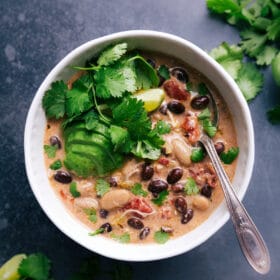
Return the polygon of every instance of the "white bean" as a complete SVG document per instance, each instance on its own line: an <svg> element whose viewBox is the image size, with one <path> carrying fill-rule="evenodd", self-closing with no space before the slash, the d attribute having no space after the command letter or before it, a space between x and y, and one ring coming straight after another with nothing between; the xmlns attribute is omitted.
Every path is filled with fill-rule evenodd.
<svg viewBox="0 0 280 280"><path fill-rule="evenodd" d="M98 201L95 199L91 197L78 197L80 198L75 198L74 201L74 205L80 208L85 209L90 209L95 208L93 209L98 209Z"/></svg>
<svg viewBox="0 0 280 280"><path fill-rule="evenodd" d="M195 195L193 198L192 202L193 206L200 210L205 210L209 208L210 204L209 200L205 197L200 195Z"/></svg>
<svg viewBox="0 0 280 280"><path fill-rule="evenodd" d="M182 164L186 166L189 166L191 163L191 154L192 150L190 146L186 144L183 140L177 139L173 139L172 142L173 149L175 156L180 162Z"/></svg>
<svg viewBox="0 0 280 280"><path fill-rule="evenodd" d="M112 190L105 194L101 199L101 205L103 209L109 210L122 207L128 203L131 197L131 193L128 191L124 189L118 189L116 190Z"/></svg>

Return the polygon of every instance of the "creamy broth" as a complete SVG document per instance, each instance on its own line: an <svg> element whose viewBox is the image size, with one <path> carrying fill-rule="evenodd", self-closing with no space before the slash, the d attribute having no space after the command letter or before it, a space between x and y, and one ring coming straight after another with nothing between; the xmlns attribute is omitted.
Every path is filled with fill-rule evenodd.
<svg viewBox="0 0 280 280"><path fill-rule="evenodd" d="M196 91L189 94L188 100L178 100L185 106L185 111L180 114L175 114L168 110L166 114L162 114L159 108L150 114L153 125L159 120L164 120L171 125L171 132L163 136L165 143L165 150L158 160L149 163L155 172L150 180L142 180L141 176L144 160L129 157L124 166L102 178L109 182L112 177L117 181L117 186L112 186L109 192L120 189L124 189L130 192L130 201L134 199L143 199L152 209L152 214L142 218L135 211L125 214L129 206L122 207L109 210L106 218L100 217L101 199L97 197L95 187L97 178L81 178L72 173L72 178L77 184L77 189L82 195L78 198L74 198L69 191L69 184L58 183L54 178L55 171L48 168L55 160L59 159L63 162L65 155L61 125L61 121L48 120L44 141L44 145L49 145L51 136L57 135L62 143L62 148L57 150L55 159L50 159L45 154L45 162L48 173L50 184L68 209L76 218L88 227L90 231L94 231L105 223L110 223L113 230L109 233L105 233L101 236L110 237L112 233L119 235L129 233L131 242L145 243L154 242L154 233L164 227L172 229L170 237L175 238L189 232L205 221L223 200L223 194L210 160L208 156L198 163L191 162L187 165L182 163L175 154L173 144L174 138L182 141L191 148L196 144L191 143L186 135L186 131L182 126L188 116L196 117L203 110L194 110L189 103L197 93ZM164 64L169 67L182 66L186 71L194 90L200 82L205 83L215 98L219 111L220 116L218 130L213 138L214 142L223 142L226 150L237 145L235 130L230 113L224 101L218 93L215 87L204 77L194 69L172 58L152 53L145 53L144 56L155 60L157 66ZM151 180L160 179L166 181L169 172L175 168L183 169L183 175L177 183L168 184L169 195L161 207L153 203L154 196L148 189ZM200 194L187 195L183 192L176 193L172 186L178 183L184 184L188 178L193 178L200 189L211 181L211 198ZM97 222L90 221L88 214L76 201L84 198L92 198L99 203L96 212ZM193 209L193 218L184 225L181 221L182 215L174 205L177 197L182 197L186 200L188 209ZM127 222L131 217L136 217L142 221L145 227L149 227L150 233L143 239L139 239L140 230L130 226ZM136 183L142 183L142 189L148 193L146 197L137 196L131 193L130 189ZM224 165L226 172L232 181L236 166L236 161L229 165ZM162 104L168 103L175 99L166 94ZM200 134L202 129L199 124ZM67 170L63 165L62 170Z"/></svg>

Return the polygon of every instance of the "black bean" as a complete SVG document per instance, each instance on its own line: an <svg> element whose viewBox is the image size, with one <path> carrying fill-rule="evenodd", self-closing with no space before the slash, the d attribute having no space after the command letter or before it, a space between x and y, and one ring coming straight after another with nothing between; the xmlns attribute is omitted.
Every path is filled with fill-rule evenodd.
<svg viewBox="0 0 280 280"><path fill-rule="evenodd" d="M180 197L179 197L175 199L174 204L177 211L181 213L185 213L187 210L187 203L185 199L186 198Z"/></svg>
<svg viewBox="0 0 280 280"><path fill-rule="evenodd" d="M209 101L209 97L204 95L204 96L199 95L195 97L191 100L191 107L197 110L201 110L206 108L209 104L210 100Z"/></svg>
<svg viewBox="0 0 280 280"><path fill-rule="evenodd" d="M167 108L173 113L176 114L180 114L184 112L185 110L185 106L180 102L176 100L174 100L172 101L167 104Z"/></svg>
<svg viewBox="0 0 280 280"><path fill-rule="evenodd" d="M162 232L171 233L174 231L172 227L168 226L162 226L161 229Z"/></svg>
<svg viewBox="0 0 280 280"><path fill-rule="evenodd" d="M184 187L183 184L179 183L176 184L171 186L171 190L175 193L179 193L184 191Z"/></svg>
<svg viewBox="0 0 280 280"><path fill-rule="evenodd" d="M129 219L128 218L128 222L127 220L128 225L135 229L142 229L144 226L143 222L139 219L134 217Z"/></svg>
<svg viewBox="0 0 280 280"><path fill-rule="evenodd" d="M154 174L154 170L152 166L145 164L143 164L142 167L141 176L142 180L150 180Z"/></svg>
<svg viewBox="0 0 280 280"><path fill-rule="evenodd" d="M59 170L55 173L54 178L55 180L61 183L66 184L71 183L72 181L72 176L67 171L61 170Z"/></svg>
<svg viewBox="0 0 280 280"><path fill-rule="evenodd" d="M182 216L181 221L182 224L185 224L189 222L193 217L193 211L192 209L188 209Z"/></svg>
<svg viewBox="0 0 280 280"><path fill-rule="evenodd" d="M118 185L117 179L114 177L110 177L109 181L110 187L117 187Z"/></svg>
<svg viewBox="0 0 280 280"><path fill-rule="evenodd" d="M59 136L51 136L49 140L51 145L53 146L57 146L58 149L62 148L61 147L61 142L59 138L57 137Z"/></svg>
<svg viewBox="0 0 280 280"><path fill-rule="evenodd" d="M144 239L149 235L150 231L150 228L148 227L144 227L140 232L139 237L142 241Z"/></svg>
<svg viewBox="0 0 280 280"><path fill-rule="evenodd" d="M148 58L146 59L147 63L149 63L154 69L156 66L156 64L154 60L150 58Z"/></svg>
<svg viewBox="0 0 280 280"><path fill-rule="evenodd" d="M105 230L102 232L111 232L112 231L112 227L110 223L105 223L99 227L101 228L99 229L103 228Z"/></svg>
<svg viewBox="0 0 280 280"><path fill-rule="evenodd" d="M167 104L163 104L159 109L160 113L164 115L167 115Z"/></svg>
<svg viewBox="0 0 280 280"><path fill-rule="evenodd" d="M215 146L216 151L218 154L219 156L223 151L224 153L225 147L223 142L222 142L216 142L214 146Z"/></svg>
<svg viewBox="0 0 280 280"><path fill-rule="evenodd" d="M206 185L203 186L200 191L201 195L206 196L204 197L210 198L212 194L212 189L213 191L212 187L206 184Z"/></svg>
<svg viewBox="0 0 280 280"><path fill-rule="evenodd" d="M179 67L176 67L172 68L170 72L171 72L171 75L175 77L178 80L184 83L187 83L189 79L188 76L186 72L183 68Z"/></svg>
<svg viewBox="0 0 280 280"><path fill-rule="evenodd" d="M179 181L182 177L183 173L183 169L181 168L175 168L173 169L169 172L167 177L167 181L169 184L173 184Z"/></svg>
<svg viewBox="0 0 280 280"><path fill-rule="evenodd" d="M108 211L104 209L100 209L99 212L100 217L104 219L107 218L107 217L109 213Z"/></svg>
<svg viewBox="0 0 280 280"><path fill-rule="evenodd" d="M148 186L148 190L153 193L159 193L167 189L168 187L168 185L166 181L159 179L155 179L151 181Z"/></svg>

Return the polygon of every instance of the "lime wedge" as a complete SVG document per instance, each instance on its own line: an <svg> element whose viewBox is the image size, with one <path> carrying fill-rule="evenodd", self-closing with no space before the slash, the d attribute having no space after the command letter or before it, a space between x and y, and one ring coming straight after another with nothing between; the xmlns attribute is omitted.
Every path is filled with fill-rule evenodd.
<svg viewBox="0 0 280 280"><path fill-rule="evenodd" d="M142 100L144 103L144 107L147 112L149 112L153 111L158 108L161 104L164 98L165 94L164 90L160 88L154 88L156 89L152 89L140 91L134 96L139 100Z"/></svg>
<svg viewBox="0 0 280 280"><path fill-rule="evenodd" d="M0 279L3 280L16 280L20 279L20 275L18 273L18 268L21 262L27 256L24 254L19 254L14 256L4 264L2 266L0 269Z"/></svg>

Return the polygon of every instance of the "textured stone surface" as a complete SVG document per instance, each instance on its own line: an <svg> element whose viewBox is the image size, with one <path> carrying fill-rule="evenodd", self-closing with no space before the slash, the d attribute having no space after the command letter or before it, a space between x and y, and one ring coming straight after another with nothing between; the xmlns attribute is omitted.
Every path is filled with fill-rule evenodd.
<svg viewBox="0 0 280 280"><path fill-rule="evenodd" d="M43 1L29 0L0 0L0 21L1 30L0 51L0 163L0 264L16 253L24 252L28 253L42 251L52 259L56 279L69 279L69 275L78 268L83 258L94 255L67 238L52 224L41 210L32 193L25 174L23 146L23 135L26 115L32 99L41 82L54 65L72 49L87 41L109 33L132 29L150 29L173 33L191 41L203 49L209 50L225 40L231 43L238 43L239 37L235 29L225 24L209 14L204 1L176 0L171 1L129 0L56 0ZM266 279L279 279L280 245L279 238L280 224L279 205L280 189L279 184L280 180L279 163L280 126L272 126L266 121L265 112L277 102L280 103L280 94L272 79L270 70L265 70L266 81L263 92L250 106L255 129L256 149L256 159L253 177L244 202L267 242L272 258L272 269ZM188 253L170 259L147 263L132 263L135 279L220 279L264 279L256 274L247 264L240 251L230 223L227 223L220 231L204 244ZM113 260L101 258L103 266L108 268L116 264Z"/></svg>

